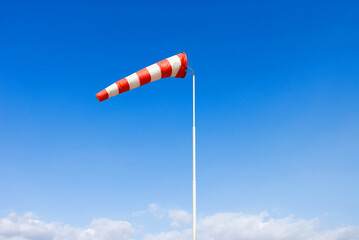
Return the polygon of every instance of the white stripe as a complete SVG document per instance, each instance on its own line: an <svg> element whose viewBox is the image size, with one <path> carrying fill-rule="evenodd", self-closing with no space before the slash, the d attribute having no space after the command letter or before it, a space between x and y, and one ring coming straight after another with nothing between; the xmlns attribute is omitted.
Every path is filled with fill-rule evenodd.
<svg viewBox="0 0 359 240"><path fill-rule="evenodd" d="M181 62L180 58L176 55L168 58L167 59L171 65L172 69L172 74L171 76L173 77L177 75L178 71L179 71L181 66Z"/></svg>
<svg viewBox="0 0 359 240"><path fill-rule="evenodd" d="M107 94L108 92L109 97L112 97L119 94L119 90L117 84L115 83L111 85L106 88Z"/></svg>
<svg viewBox="0 0 359 240"><path fill-rule="evenodd" d="M135 73L127 77L126 78L129 84L130 90L131 90L140 86L140 83L138 75Z"/></svg>
<svg viewBox="0 0 359 240"><path fill-rule="evenodd" d="M151 76L151 82L161 79L161 71L160 67L156 64L152 64L154 65L151 65L147 67L146 68L150 74Z"/></svg>

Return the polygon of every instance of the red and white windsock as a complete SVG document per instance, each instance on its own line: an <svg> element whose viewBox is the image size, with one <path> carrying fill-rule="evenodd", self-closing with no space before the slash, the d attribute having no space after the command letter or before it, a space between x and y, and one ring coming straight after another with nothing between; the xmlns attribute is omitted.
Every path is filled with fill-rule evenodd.
<svg viewBox="0 0 359 240"><path fill-rule="evenodd" d="M170 77L183 78L186 76L187 66L187 55L183 52L181 53L163 60L140 70L133 74L129 76L118 81L96 94L97 99L101 102L109 98L119 94L146 84L160 79Z"/></svg>

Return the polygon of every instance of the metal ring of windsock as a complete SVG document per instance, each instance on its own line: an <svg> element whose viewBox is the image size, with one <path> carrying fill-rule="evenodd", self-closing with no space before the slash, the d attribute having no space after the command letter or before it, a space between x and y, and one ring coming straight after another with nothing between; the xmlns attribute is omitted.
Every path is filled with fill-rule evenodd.
<svg viewBox="0 0 359 240"><path fill-rule="evenodd" d="M114 83L103 90L96 94L97 99L101 102L109 98L122 93L133 89L151 82L164 78L170 77L183 78L186 76L187 66L187 55L183 52L158 62L154 64L140 70L133 74Z"/></svg>

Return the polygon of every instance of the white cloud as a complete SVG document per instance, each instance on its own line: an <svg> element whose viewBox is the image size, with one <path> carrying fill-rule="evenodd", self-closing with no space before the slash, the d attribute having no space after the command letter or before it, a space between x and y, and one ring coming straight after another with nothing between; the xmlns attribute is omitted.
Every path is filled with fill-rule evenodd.
<svg viewBox="0 0 359 240"><path fill-rule="evenodd" d="M291 216L277 219L270 218L266 212L255 215L244 215L240 213L219 213L199 219L197 231L198 235L198 239L215 240L301 240L359 240L359 226L353 227L344 227L333 230L319 230L320 223L317 218L311 220L295 219ZM182 231L175 231L163 232L159 234L147 234L144 239L147 240L180 240L191 239L192 232L190 228Z"/></svg>
<svg viewBox="0 0 359 240"><path fill-rule="evenodd" d="M54 222L47 223L38 219L38 217L31 213L27 213L22 216L11 213L6 218L0 219L0 240L130 240L134 233L135 232L131 224L125 221L114 221L107 219L99 218L101 219L94 219L87 228L79 228Z"/></svg>
<svg viewBox="0 0 359 240"><path fill-rule="evenodd" d="M297 219L292 216L281 218L272 218L265 212L253 215L247 215L240 213L227 212L229 213L219 213L198 219L198 239L213 240L359 240L359 226L350 226L333 229L321 229L321 225L319 219L315 218L309 220ZM95 219L86 227L81 228L55 222L47 222L41 221L38 217L31 213L27 213L22 216L12 213L0 220L0 240L116 240L129 240L133 239L142 240L187 240L192 238L192 229L188 228L180 230L157 233L144 233L134 229L133 225L126 221L115 221L103 218ZM166 216L170 224L177 227L181 224L185 224L191 222L191 216L188 212L181 210L165 210L157 205L150 205L149 210L156 216Z"/></svg>
<svg viewBox="0 0 359 240"><path fill-rule="evenodd" d="M187 212L183 210L170 210L163 208L157 204L151 203L153 204L149 204L147 212L149 213L157 218L161 218L166 217L171 220L170 226L175 227L179 227L183 224L187 224L191 222L192 221L191 217L192 215ZM144 213L144 211L140 211L140 212L137 212L133 213L133 216L140 216L138 213L141 213L141 215Z"/></svg>
<svg viewBox="0 0 359 240"><path fill-rule="evenodd" d="M167 214L166 211L157 204L153 203L149 204L148 208L148 212L154 216L158 218L162 218L163 217Z"/></svg>
<svg viewBox="0 0 359 240"><path fill-rule="evenodd" d="M172 221L170 225L174 227L180 227L181 224L187 224L191 222L192 220L192 215L187 212L183 210L169 210L168 213L168 218L172 220Z"/></svg>

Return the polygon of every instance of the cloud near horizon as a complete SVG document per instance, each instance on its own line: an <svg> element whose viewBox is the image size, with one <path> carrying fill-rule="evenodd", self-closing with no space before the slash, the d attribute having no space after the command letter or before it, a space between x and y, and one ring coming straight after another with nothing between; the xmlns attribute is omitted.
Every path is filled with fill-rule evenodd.
<svg viewBox="0 0 359 240"><path fill-rule="evenodd" d="M30 212L21 216L11 213L5 218L0 219L0 240L101 240L129 240L134 235L135 231L131 224L125 221L113 221L108 219L100 218L92 220L87 228L80 228L55 222L46 223L40 220L37 216Z"/></svg>
<svg viewBox="0 0 359 240"><path fill-rule="evenodd" d="M300 219L296 219L292 216L281 218L271 218L266 211L256 215L246 215L241 213L231 212L212 214L198 219L198 239L215 240L307 240L359 240L359 226L350 226L333 229L320 229L320 220L316 218L308 220ZM37 216L32 213L26 213L22 216L12 213L5 217L0 219L0 240L100 240L138 240L187 240L192 238L192 230L189 228L158 233L144 233L139 230L134 228L132 224L126 221L116 221L103 218L93 219L88 226L81 228L56 222L45 222L40 220ZM190 221L191 217L188 213L182 210L168 210L169 225L177 227L181 224ZM162 209L157 205L156 210Z"/></svg>
<svg viewBox="0 0 359 240"><path fill-rule="evenodd" d="M177 228L183 225L191 223L192 219L192 215L186 211L178 209L170 210L161 207L157 204L153 203L148 205L148 210L140 212L143 214L147 212L154 216L154 217L159 218L167 217L171 221L170 226L173 227L177 227ZM136 214L137 213L133 214L136 215Z"/></svg>

